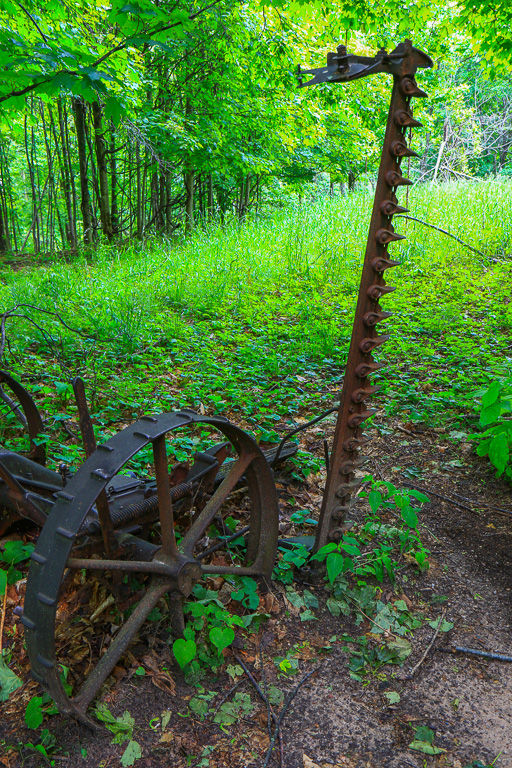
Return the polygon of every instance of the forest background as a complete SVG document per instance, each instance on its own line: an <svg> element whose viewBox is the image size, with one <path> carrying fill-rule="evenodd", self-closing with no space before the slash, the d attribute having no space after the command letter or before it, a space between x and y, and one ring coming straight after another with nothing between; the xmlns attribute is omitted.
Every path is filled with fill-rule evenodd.
<svg viewBox="0 0 512 768"><path fill-rule="evenodd" d="M328 51L345 42L357 54L392 47L407 36L436 60L434 69L421 75L430 99L416 109L426 128L414 142L423 159L412 172L417 181L510 174L512 136L510 70L512 60L511 11L507 3L495 4L464 0L448 3L416 0L405 5L400 2L260 2L157 0L98 2L46 0L0 0L0 52L2 63L0 94L0 253L53 252L156 234L168 238L211 218L244 217L307 195L342 194L372 177L377 167L389 95L386 78L381 76L349 86L298 89L297 66L321 66Z"/></svg>

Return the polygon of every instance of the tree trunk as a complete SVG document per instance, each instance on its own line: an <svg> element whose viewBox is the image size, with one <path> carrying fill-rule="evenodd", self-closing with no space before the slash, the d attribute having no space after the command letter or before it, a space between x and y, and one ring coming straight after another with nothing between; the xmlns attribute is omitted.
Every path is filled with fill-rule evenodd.
<svg viewBox="0 0 512 768"><path fill-rule="evenodd" d="M136 191L137 195L136 212L136 235L138 239L141 239L143 234L143 222L142 199L142 189L141 170L140 147L137 141L135 147L136 169Z"/></svg>
<svg viewBox="0 0 512 768"><path fill-rule="evenodd" d="M184 174L185 189L186 193L185 214L185 232L188 233L194 228L194 192L195 170L186 170Z"/></svg>
<svg viewBox="0 0 512 768"><path fill-rule="evenodd" d="M348 173L348 188L349 192L350 192L354 191L356 178L355 173L352 169Z"/></svg>
<svg viewBox="0 0 512 768"><path fill-rule="evenodd" d="M73 214L73 207L70 182L68 170L68 162L65 155L64 144L64 135L60 124L61 129L60 136L61 140L60 144L51 107L48 104L48 112L53 135L56 153L60 171L60 183L66 209L67 219L64 226L65 234L65 239L72 250L76 247L76 232ZM61 124L62 107L59 99L58 107L59 111L59 123Z"/></svg>
<svg viewBox="0 0 512 768"><path fill-rule="evenodd" d="M207 200L207 215L209 220L213 219L214 213L214 200L213 183L212 172L210 171L208 175Z"/></svg>
<svg viewBox="0 0 512 768"><path fill-rule="evenodd" d="M18 252L18 246L16 226L16 219L12 189L12 183L9 168L7 155L3 145L0 141L0 179L5 201L5 214L4 231L8 232L9 228L8 224L9 220L7 205L7 196L9 199L9 206L11 214L11 219L12 225L11 229L14 251Z"/></svg>
<svg viewBox="0 0 512 768"><path fill-rule="evenodd" d="M119 235L119 216L117 192L118 180L116 154L115 146L116 134L113 122L110 127L110 153L109 157L110 161L111 187L111 227L113 236Z"/></svg>
<svg viewBox="0 0 512 768"><path fill-rule="evenodd" d="M86 244L92 244L93 240L92 214L87 171L87 153L85 127L85 108L83 100L79 98L73 98L73 110L75 122L79 163L80 188L81 192L81 208L83 223L83 239Z"/></svg>
<svg viewBox="0 0 512 768"><path fill-rule="evenodd" d="M108 170L106 156L106 151L105 132L103 127L102 114L102 108L99 102L92 102L92 108L94 131L96 160L99 183L99 199L100 217L103 233L109 242L113 239L112 223L111 219L108 180Z"/></svg>
<svg viewBox="0 0 512 768"><path fill-rule="evenodd" d="M165 173L165 190L166 200L165 211L166 233L170 235L172 232L172 207L171 203L172 199L172 178L171 171L167 170Z"/></svg>
<svg viewBox="0 0 512 768"><path fill-rule="evenodd" d="M6 220L4 216L3 209L3 205L0 205L0 253L7 253L9 249L9 239Z"/></svg>
<svg viewBox="0 0 512 768"><path fill-rule="evenodd" d="M25 244L31 231L33 236L34 252L38 253L40 249L39 232L39 223L38 208L35 181L34 170L32 159L28 144L28 139L27 118L25 115L24 126L24 134L25 150L29 174L31 194L32 204L32 216L30 229L25 242ZM33 149L34 136L32 129L32 151Z"/></svg>
<svg viewBox="0 0 512 768"><path fill-rule="evenodd" d="M77 229L77 189L75 181L75 176L70 147L71 145L68 124L68 113L66 104L64 101L62 112L62 121L61 116L60 101L59 104L59 120L61 124L61 129L63 152L64 159L67 161L69 172L69 177L71 189L72 207L73 217L72 221L73 227L73 238L76 246L78 242Z"/></svg>

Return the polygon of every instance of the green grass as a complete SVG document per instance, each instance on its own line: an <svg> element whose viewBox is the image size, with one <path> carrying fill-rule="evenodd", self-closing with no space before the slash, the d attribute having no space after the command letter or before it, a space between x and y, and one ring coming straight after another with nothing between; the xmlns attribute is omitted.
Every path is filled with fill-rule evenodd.
<svg viewBox="0 0 512 768"><path fill-rule="evenodd" d="M154 241L113 248L102 247L92 257L3 273L0 285L0 308L4 311L24 302L59 314L83 336L68 331L53 317L34 310L25 310L46 333L20 318L9 319L6 327L11 348L5 357L12 369L30 377L31 387L47 412L75 412L66 391L57 394L55 384L79 373L86 378L96 416L104 425L137 417L142 411L204 406L210 412L238 415L264 438L271 436L275 422L301 414L315 414L330 404L342 373L350 336L373 193L368 191L341 198L322 198L276 212L272 217L197 230L188 241ZM405 245L395 244L390 248L404 264L389 276L398 289L382 303L397 314L386 324L393 337L380 354L390 365L382 375L382 406L413 420L435 423L463 417L472 407L472 391L510 368L512 312L512 185L500 181L413 188L409 201L411 214L450 231L486 254L482 258L444 235L412 222L396 221L396 229L409 235Z"/></svg>

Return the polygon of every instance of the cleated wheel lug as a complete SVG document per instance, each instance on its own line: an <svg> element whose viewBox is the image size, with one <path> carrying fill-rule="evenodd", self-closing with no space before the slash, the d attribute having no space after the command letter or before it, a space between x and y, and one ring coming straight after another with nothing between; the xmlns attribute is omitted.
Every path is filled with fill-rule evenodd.
<svg viewBox="0 0 512 768"><path fill-rule="evenodd" d="M330 541L337 544L338 543L342 540L345 533L344 529L340 527L334 529L329 533L329 537Z"/></svg>
<svg viewBox="0 0 512 768"><path fill-rule="evenodd" d="M372 261L372 266L373 270L377 273L383 273L386 269L391 268L395 266L399 266L400 262L393 260L381 258L377 258Z"/></svg>
<svg viewBox="0 0 512 768"><path fill-rule="evenodd" d="M402 213L408 213L409 211L408 209L397 204L396 204L390 200L386 200L381 203L380 208L381 213L386 216L390 216Z"/></svg>
<svg viewBox="0 0 512 768"><path fill-rule="evenodd" d="M422 123L412 117L408 111L404 110L399 110L395 112L393 119L395 123L398 127L422 127Z"/></svg>
<svg viewBox="0 0 512 768"><path fill-rule="evenodd" d="M350 481L352 482L344 483L340 484L336 489L334 495L336 498L342 500L350 496L353 491L360 485L359 481L355 480Z"/></svg>
<svg viewBox="0 0 512 768"><path fill-rule="evenodd" d="M367 294L370 299L377 301L382 297L382 295L390 293L396 290L396 286L392 286L380 285L374 284L368 288Z"/></svg>
<svg viewBox="0 0 512 768"><path fill-rule="evenodd" d="M391 143L390 147L390 151L392 155L399 158L406 157L419 157L419 154L412 150L404 143L397 140Z"/></svg>
<svg viewBox="0 0 512 768"><path fill-rule="evenodd" d="M423 98L427 97L427 93L420 89L417 85L414 79L405 77L399 82L399 87L403 94L409 97Z"/></svg>
<svg viewBox="0 0 512 768"><path fill-rule="evenodd" d="M348 460L344 462L340 465L339 471L341 475L350 474L356 469L361 466L368 462L368 457L359 457L352 460ZM372 411L372 416L375 412L377 411ZM360 416L361 414L357 414Z"/></svg>
<svg viewBox="0 0 512 768"><path fill-rule="evenodd" d="M363 322L366 327L370 328L385 320L394 314L390 312L367 312L363 318Z"/></svg>
<svg viewBox="0 0 512 768"><path fill-rule="evenodd" d="M362 363L356 367L355 371L355 375L359 378L364 379L369 375L385 367L385 363Z"/></svg>
<svg viewBox="0 0 512 768"><path fill-rule="evenodd" d="M371 417L377 413L377 409L369 409L357 414L350 416L347 423L350 428L354 428L359 427L361 423ZM361 460L361 464L363 463Z"/></svg>
<svg viewBox="0 0 512 768"><path fill-rule="evenodd" d="M370 441L370 438L366 437L357 438L353 437L346 440L343 444L344 450L350 453L360 449Z"/></svg>
<svg viewBox="0 0 512 768"><path fill-rule="evenodd" d="M395 171L388 171L385 176L386 183L389 187L404 186L412 185L413 183L411 180L404 177L399 173Z"/></svg>
<svg viewBox="0 0 512 768"><path fill-rule="evenodd" d="M353 392L351 398L352 402L357 403L361 403L367 398L375 394L382 389L380 385L374 385L374 386L363 388L358 389Z"/></svg>
<svg viewBox="0 0 512 768"><path fill-rule="evenodd" d="M351 503L347 505L336 505L332 510L331 515L331 519L338 523L343 521L348 513L350 512L353 506Z"/></svg>
<svg viewBox="0 0 512 768"><path fill-rule="evenodd" d="M376 232L375 237L376 242L382 245L387 244L391 242L398 241L406 239L406 237L384 228L381 228Z"/></svg>
<svg viewBox="0 0 512 768"><path fill-rule="evenodd" d="M372 338L368 337L363 339L359 344L359 349L362 354L367 354L373 351L377 347L383 344L390 338L388 334Z"/></svg>

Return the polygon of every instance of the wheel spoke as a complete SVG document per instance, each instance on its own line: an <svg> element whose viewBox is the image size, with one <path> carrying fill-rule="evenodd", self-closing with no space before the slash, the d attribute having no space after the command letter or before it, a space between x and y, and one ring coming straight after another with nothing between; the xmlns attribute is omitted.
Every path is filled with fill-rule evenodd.
<svg viewBox="0 0 512 768"><path fill-rule="evenodd" d="M255 457L255 455L248 452L243 452L239 459L235 462L222 482L182 540L180 547L186 556L192 556L195 545L203 535L213 520L219 509L224 502Z"/></svg>
<svg viewBox="0 0 512 768"><path fill-rule="evenodd" d="M95 668L81 688L73 703L85 713L87 707L109 675L117 662L127 649L149 614L156 606L161 597L169 590L170 585L167 583L150 586L148 590L133 612L118 632L108 650L102 657Z"/></svg>
<svg viewBox="0 0 512 768"><path fill-rule="evenodd" d="M204 574L230 574L240 576L249 576L253 577L262 575L262 570L254 567L242 567L237 565L225 566L206 565L201 567L201 569Z"/></svg>
<svg viewBox="0 0 512 768"><path fill-rule="evenodd" d="M134 572L145 574L155 574L171 578L175 578L175 570L168 564L157 560L149 561L105 560L100 559L94 560L83 558L69 558L65 566L74 570L112 571Z"/></svg>

